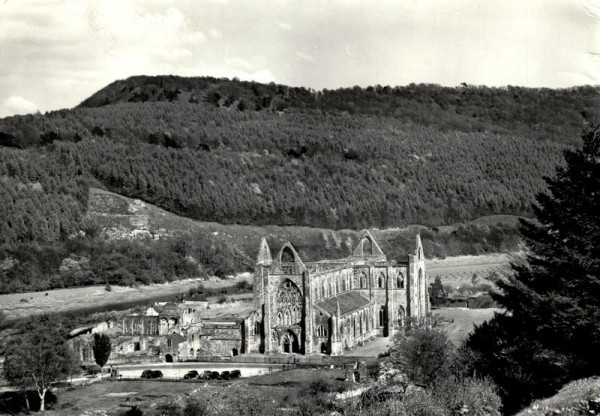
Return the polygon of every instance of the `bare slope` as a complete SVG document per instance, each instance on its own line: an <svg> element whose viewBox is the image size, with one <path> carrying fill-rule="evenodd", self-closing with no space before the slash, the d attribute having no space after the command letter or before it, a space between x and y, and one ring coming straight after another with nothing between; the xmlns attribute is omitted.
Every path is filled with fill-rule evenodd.
<svg viewBox="0 0 600 416"><path fill-rule="evenodd" d="M96 188L91 188L87 218L93 220L112 238L166 237L184 233L197 232L208 234L232 247L236 248L252 262L256 256L260 239L265 236L274 252L286 241L291 241L305 261L312 261L328 258L341 258L350 255L363 231L359 230L335 230L298 226L261 226L224 224L198 221L176 215L148 203ZM441 253L449 255L463 254L471 249L485 253L490 250L477 246L464 245L456 231L465 229L459 225L444 227L436 232L418 224L403 228L381 229L369 229L389 258L401 258L413 248L415 235L420 232L424 241L426 254L430 258ZM467 258L453 267L442 261L436 268L455 268L468 267L471 274L481 267L476 263L482 263L487 267L494 263L506 263L506 258L481 258L477 256L473 258ZM476 220L471 224L483 233L488 232L490 223L514 229L518 217L510 216L495 216Z"/></svg>
<svg viewBox="0 0 600 416"><path fill-rule="evenodd" d="M541 400L537 400L527 408L519 412L517 416L541 416L554 414L571 416L580 415L591 415L600 413L600 377L592 377L585 379L577 380L570 383L565 386L554 396Z"/></svg>

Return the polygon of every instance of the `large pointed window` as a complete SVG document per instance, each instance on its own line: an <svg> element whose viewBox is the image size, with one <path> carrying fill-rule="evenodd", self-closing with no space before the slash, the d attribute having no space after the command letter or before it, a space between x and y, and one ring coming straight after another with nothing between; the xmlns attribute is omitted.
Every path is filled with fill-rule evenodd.
<svg viewBox="0 0 600 416"><path fill-rule="evenodd" d="M396 288L399 289L403 289L404 287L404 278L402 274L403 273L399 273L399 274L396 279Z"/></svg>
<svg viewBox="0 0 600 416"><path fill-rule="evenodd" d="M373 246L372 241L368 238L364 238L363 241L363 255L372 255L373 253Z"/></svg>
<svg viewBox="0 0 600 416"><path fill-rule="evenodd" d="M327 337L327 330L324 325L319 325L317 328L317 336L320 337Z"/></svg>
<svg viewBox="0 0 600 416"><path fill-rule="evenodd" d="M294 254L290 247L286 246L283 250L281 256L281 270L282 274L295 274L295 259Z"/></svg>

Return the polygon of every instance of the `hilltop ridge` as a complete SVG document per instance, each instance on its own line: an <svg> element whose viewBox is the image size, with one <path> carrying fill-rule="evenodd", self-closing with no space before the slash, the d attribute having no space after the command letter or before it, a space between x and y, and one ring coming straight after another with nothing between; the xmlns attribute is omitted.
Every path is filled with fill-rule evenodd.
<svg viewBox="0 0 600 416"><path fill-rule="evenodd" d="M466 132L490 132L502 134L516 134L562 142L573 143L578 141L580 131L584 126L600 121L600 90L598 86L585 86L560 89L515 87L489 87L463 84L457 87L445 87L433 84L412 84L404 86L386 86L376 85L363 88L356 86L345 88L316 90L272 83L268 84L234 79L208 77L144 76L139 75L112 82L82 102L79 106L90 108L129 102L181 102L216 108L226 108L241 111L308 111L313 110L393 117L405 121L409 121L442 129Z"/></svg>

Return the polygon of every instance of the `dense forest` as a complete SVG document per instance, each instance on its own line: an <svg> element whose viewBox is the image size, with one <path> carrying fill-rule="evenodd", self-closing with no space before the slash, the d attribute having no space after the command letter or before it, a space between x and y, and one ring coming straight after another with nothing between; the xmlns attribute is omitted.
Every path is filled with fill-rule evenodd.
<svg viewBox="0 0 600 416"><path fill-rule="evenodd" d="M599 92L597 87L586 86L563 89L536 89L510 86L502 88L494 88L463 84L459 87L443 87L438 85L426 84L390 87L378 85L365 88L357 87L318 91L299 87L204 77L185 78L174 76L138 76L114 82L81 103L81 107L95 107L124 102L182 102L206 104L216 107L248 111L317 110L333 113L363 114L392 117L398 120L440 128L445 131L484 132L519 135L569 143L577 142L583 125L600 121Z"/></svg>
<svg viewBox="0 0 600 416"><path fill-rule="evenodd" d="M88 186L102 187L194 219L233 224L276 225L302 225L335 229L404 226L418 223L432 227L472 220L483 215L506 214L529 216L532 197L544 187L543 179L562 161L561 150L578 140L581 127L598 119L600 96L596 88L584 87L561 90L471 87L447 88L429 85L357 88L315 92L309 89L207 78L135 77L111 84L74 109L0 119L0 213L0 271L3 282L22 281L24 286L32 287L14 264L26 264L25 253L45 245L58 247L56 258L88 249L88 242L69 249L67 241L93 234L93 225L84 222ZM151 253L175 252L180 274L189 274L186 250L159 246L148 248ZM127 251L119 247L93 244L102 254ZM116 281L98 271L86 281ZM162 253L149 262L160 269ZM212 272L220 267L205 265ZM228 246L218 250L228 254Z"/></svg>

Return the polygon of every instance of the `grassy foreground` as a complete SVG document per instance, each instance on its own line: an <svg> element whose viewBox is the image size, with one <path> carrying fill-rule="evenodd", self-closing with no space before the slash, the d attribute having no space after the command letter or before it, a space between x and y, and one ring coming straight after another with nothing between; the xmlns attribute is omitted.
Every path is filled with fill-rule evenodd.
<svg viewBox="0 0 600 416"><path fill-rule="evenodd" d="M303 389L316 380L326 379L328 387L334 390L343 390L349 386L343 380L344 370L314 369L296 369L263 376L233 381L189 382L145 381L102 381L82 386L71 387L57 392L58 400L46 414L50 416L78 416L93 411L104 411L107 416L117 416L134 406L146 411L165 401L173 403L183 402L186 397L192 397L200 401L222 406L251 406L267 399L294 408L296 399ZM244 399L244 403L239 403L240 399Z"/></svg>

